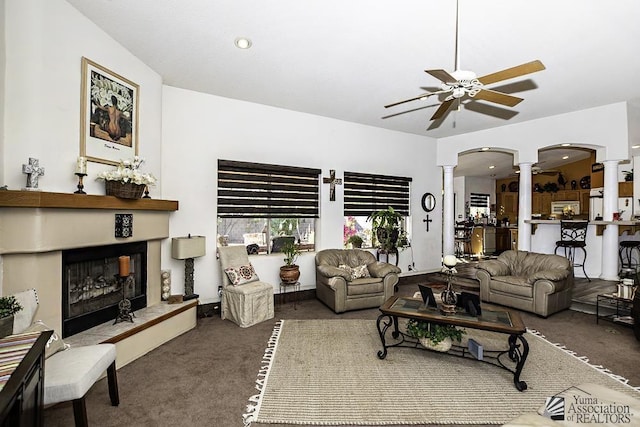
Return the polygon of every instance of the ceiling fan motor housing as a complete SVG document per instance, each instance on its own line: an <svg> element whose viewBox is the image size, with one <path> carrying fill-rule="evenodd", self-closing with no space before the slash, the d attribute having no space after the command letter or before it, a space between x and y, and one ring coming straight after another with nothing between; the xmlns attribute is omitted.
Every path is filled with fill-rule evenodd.
<svg viewBox="0 0 640 427"><path fill-rule="evenodd" d="M456 79L456 83L443 83L441 86L442 90L448 91L452 91L453 98L460 98L467 94L472 97L476 95L481 90L483 85L479 82L475 73L471 71L463 70L457 70L451 73L451 76Z"/></svg>

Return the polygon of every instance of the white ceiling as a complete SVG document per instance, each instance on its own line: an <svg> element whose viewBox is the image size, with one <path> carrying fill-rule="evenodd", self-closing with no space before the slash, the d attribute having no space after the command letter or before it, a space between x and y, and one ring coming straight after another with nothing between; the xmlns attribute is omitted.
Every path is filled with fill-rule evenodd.
<svg viewBox="0 0 640 427"><path fill-rule="evenodd" d="M473 101L436 123L428 121L439 103L435 97L386 109L383 105L420 95L426 90L436 90L440 82L422 70L440 68L453 72L455 56L455 2L451 0L406 0L399 2L376 0L213 0L66 0L163 77L167 85L383 128L439 138L640 98L640 24L640 1L632 0L603 1L599 0L460 0L460 68L473 70L479 76L538 59L545 64L546 70L488 86L525 99L513 109L481 101ZM233 41L240 36L251 38L253 45L248 51L236 48Z"/></svg>

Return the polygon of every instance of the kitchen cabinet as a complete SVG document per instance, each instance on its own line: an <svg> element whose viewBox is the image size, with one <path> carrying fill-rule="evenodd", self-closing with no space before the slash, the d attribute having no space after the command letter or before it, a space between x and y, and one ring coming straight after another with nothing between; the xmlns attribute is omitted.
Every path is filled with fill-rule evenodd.
<svg viewBox="0 0 640 427"><path fill-rule="evenodd" d="M633 181L626 181L624 182L619 182L618 185L618 196L621 197L633 197Z"/></svg>
<svg viewBox="0 0 640 427"><path fill-rule="evenodd" d="M511 250L511 237L510 230L505 227L496 227L495 232L495 248L497 255L507 250Z"/></svg>

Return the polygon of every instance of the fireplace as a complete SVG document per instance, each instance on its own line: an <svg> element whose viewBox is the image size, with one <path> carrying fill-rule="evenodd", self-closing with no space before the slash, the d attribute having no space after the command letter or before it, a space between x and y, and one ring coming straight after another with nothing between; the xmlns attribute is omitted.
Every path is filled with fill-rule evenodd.
<svg viewBox="0 0 640 427"><path fill-rule="evenodd" d="M68 337L111 320L115 320L119 313L118 304L125 297L130 300L132 312L147 306L147 242L135 242L133 243L119 244L67 250L62 251L62 337ZM120 280L118 275L119 269L118 256L130 256L131 274L127 280Z"/></svg>

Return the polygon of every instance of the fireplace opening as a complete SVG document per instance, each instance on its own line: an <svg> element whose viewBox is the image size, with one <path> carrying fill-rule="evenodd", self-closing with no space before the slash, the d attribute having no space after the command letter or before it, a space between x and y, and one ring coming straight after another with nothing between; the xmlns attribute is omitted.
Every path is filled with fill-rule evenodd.
<svg viewBox="0 0 640 427"><path fill-rule="evenodd" d="M111 320L115 320L118 315L118 303L125 297L130 300L132 312L146 307L147 269L147 242L135 242L131 243L67 250L62 253L63 284L62 291L63 338L70 336ZM118 279L119 267L118 256L130 256L130 279L123 281Z"/></svg>

